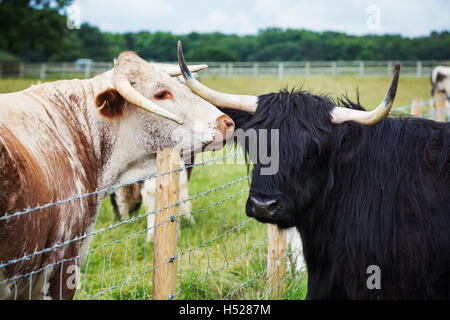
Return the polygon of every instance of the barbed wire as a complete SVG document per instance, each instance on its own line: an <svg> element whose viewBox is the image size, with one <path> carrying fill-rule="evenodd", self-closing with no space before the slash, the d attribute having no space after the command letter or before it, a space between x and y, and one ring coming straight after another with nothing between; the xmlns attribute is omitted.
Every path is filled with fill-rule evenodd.
<svg viewBox="0 0 450 320"><path fill-rule="evenodd" d="M176 207L182 204L187 202L217 191L223 189L239 182L247 180L250 176L245 176L229 183L216 187L197 195L192 197L172 204L164 207L157 210L150 211L141 215L136 216L105 228L91 232L92 233L87 233L82 236L71 239L64 242L42 250L35 252L31 254L26 254L22 257L17 259L12 259L4 263L0 263L0 269L16 263L23 261L30 260L34 256L50 252L50 251L55 250L62 247L65 247L71 243L84 240L85 239L95 235L118 227L122 225L134 222L147 216L150 214L158 213L171 208ZM2 282L0 280L0 285Z"/></svg>
<svg viewBox="0 0 450 320"><path fill-rule="evenodd" d="M188 165L178 169L176 169L158 174L154 174L137 179L130 182L124 183L82 194L62 200L59 200L55 202L50 202L44 205L39 205L35 207L20 211L10 214L6 213L4 216L0 217L0 221L1 221L33 212L55 206L82 199L88 197L100 194L108 193L119 189L128 186L141 182L159 177L177 172L183 171L187 169L202 166L222 160L232 157L235 157L239 155L243 155L243 152L236 152L228 155L213 159L197 164Z"/></svg>

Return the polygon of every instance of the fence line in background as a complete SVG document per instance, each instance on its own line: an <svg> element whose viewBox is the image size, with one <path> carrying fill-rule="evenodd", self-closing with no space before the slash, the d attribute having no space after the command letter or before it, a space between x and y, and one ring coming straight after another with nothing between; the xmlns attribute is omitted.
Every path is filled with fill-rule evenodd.
<svg viewBox="0 0 450 320"><path fill-rule="evenodd" d="M423 98L413 98L411 104L394 108L391 112L398 113L408 113L415 116L432 119L436 121L447 121L447 118L450 117L450 108L449 97L444 93L437 93L434 97L428 100L424 100Z"/></svg>
<svg viewBox="0 0 450 320"><path fill-rule="evenodd" d="M282 62L193 62L192 64L206 63L210 67L201 73L201 77L276 77L280 78L289 77L332 76L346 75L371 76L386 76L392 74L394 61L286 61ZM113 68L113 62L71 63L65 62L63 63L6 63L0 64L0 78L23 78L42 79L90 78ZM433 67L440 65L450 65L450 61L428 61L399 61L402 66L402 76L418 77L429 76ZM176 64L178 62L169 62Z"/></svg>

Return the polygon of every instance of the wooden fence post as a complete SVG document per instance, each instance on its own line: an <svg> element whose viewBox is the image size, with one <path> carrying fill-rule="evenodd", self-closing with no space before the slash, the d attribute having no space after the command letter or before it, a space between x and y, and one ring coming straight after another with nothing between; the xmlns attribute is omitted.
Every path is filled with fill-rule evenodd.
<svg viewBox="0 0 450 320"><path fill-rule="evenodd" d="M331 73L333 77L337 75L337 62L335 61L333 61L331 65Z"/></svg>
<svg viewBox="0 0 450 320"><path fill-rule="evenodd" d="M67 70L67 65L68 64L64 63L62 65L61 75L62 79L65 79L66 78Z"/></svg>
<svg viewBox="0 0 450 320"><path fill-rule="evenodd" d="M278 66L278 77L279 79L283 79L284 77L284 64L280 62Z"/></svg>
<svg viewBox="0 0 450 320"><path fill-rule="evenodd" d="M85 65L84 78L86 79L90 78L91 68L91 63L86 63Z"/></svg>
<svg viewBox="0 0 450 320"><path fill-rule="evenodd" d="M233 76L234 72L234 66L232 62L231 61L228 65L228 76L231 77Z"/></svg>
<svg viewBox="0 0 450 320"><path fill-rule="evenodd" d="M178 225L177 221L178 209L178 205L173 205L179 201L179 171L171 172L180 168L180 151L175 149L164 149L158 151L156 163L157 175L156 181L155 218L154 220L155 232L153 266L153 300L163 300L172 299L176 291L176 277L177 271L176 260L178 241ZM161 210L163 208L167 209Z"/></svg>
<svg viewBox="0 0 450 320"><path fill-rule="evenodd" d="M310 62L308 61L306 62L305 63L305 77L309 77L310 76L311 66Z"/></svg>
<svg viewBox="0 0 450 320"><path fill-rule="evenodd" d="M46 64L42 63L41 65L40 72L40 80L45 80L46 78Z"/></svg>
<svg viewBox="0 0 450 320"><path fill-rule="evenodd" d="M221 76L225 77L227 73L227 69L225 64L223 63L221 64L220 65L220 76Z"/></svg>
<svg viewBox="0 0 450 320"><path fill-rule="evenodd" d="M417 61L416 66L416 75L417 77L421 77L422 75L422 63L421 61Z"/></svg>
<svg viewBox="0 0 450 320"><path fill-rule="evenodd" d="M360 61L359 66L359 75L360 77L364 77L365 73L365 65L363 61Z"/></svg>
<svg viewBox="0 0 450 320"><path fill-rule="evenodd" d="M415 98L412 100L411 107L411 114L418 117L422 117L423 112L422 108L423 104L423 99L421 98Z"/></svg>
<svg viewBox="0 0 450 320"><path fill-rule="evenodd" d="M444 122L446 121L445 108L446 98L446 94L444 93L437 93L434 97L435 120Z"/></svg>
<svg viewBox="0 0 450 320"><path fill-rule="evenodd" d="M280 231L276 225L270 224L268 226L268 265L267 270L269 290L270 290L269 299L276 300L282 299L284 293L285 285L284 280L285 280L287 252L286 247L286 231Z"/></svg>
<svg viewBox="0 0 450 320"><path fill-rule="evenodd" d="M390 76L391 76L392 72L393 66L391 61L388 61L387 64L387 75Z"/></svg>
<svg viewBox="0 0 450 320"><path fill-rule="evenodd" d="M19 66L19 78L23 78L24 76L25 67L23 63L20 63Z"/></svg>

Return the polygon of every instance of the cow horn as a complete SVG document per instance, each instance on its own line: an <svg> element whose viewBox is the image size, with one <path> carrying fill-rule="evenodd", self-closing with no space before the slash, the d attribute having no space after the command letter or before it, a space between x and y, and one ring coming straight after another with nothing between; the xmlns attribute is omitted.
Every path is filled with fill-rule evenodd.
<svg viewBox="0 0 450 320"><path fill-rule="evenodd" d="M220 107L224 107L232 109L239 109L251 113L255 113L257 108L257 96L223 94L211 89L202 84L193 77L185 61L182 49L181 41L178 41L178 59L181 71L187 85L194 93L213 104Z"/></svg>
<svg viewBox="0 0 450 320"><path fill-rule="evenodd" d="M364 125L374 125L381 121L387 117L392 107L396 94L397 89L400 70L400 65L396 64L395 66L393 79L390 86L388 91L382 103L378 107L373 110L368 112L340 107L335 107L331 113L333 123L341 123L347 121L354 121Z"/></svg>
<svg viewBox="0 0 450 320"><path fill-rule="evenodd" d="M167 67L163 67L163 71L172 77L177 77L182 75L182 73L179 67L177 66L165 66ZM198 72L207 68L208 68L208 65L203 64L201 65L196 65L188 66L190 72L193 73Z"/></svg>
<svg viewBox="0 0 450 320"><path fill-rule="evenodd" d="M160 116L173 121L181 125L183 122L181 118L167 111L151 101L145 97L132 86L127 76L120 72L116 72L113 77L113 81L115 88L123 98L142 109Z"/></svg>

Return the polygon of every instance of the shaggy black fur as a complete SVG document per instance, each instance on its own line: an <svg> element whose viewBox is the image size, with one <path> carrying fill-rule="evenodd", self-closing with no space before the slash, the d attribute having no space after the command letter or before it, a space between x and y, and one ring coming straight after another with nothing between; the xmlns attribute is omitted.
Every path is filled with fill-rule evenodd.
<svg viewBox="0 0 450 320"><path fill-rule="evenodd" d="M450 299L450 124L417 118L387 119L374 126L363 126L354 122L346 122L338 125L331 123L330 112L336 105L362 110L361 106L346 99L335 101L327 97L314 95L301 91L291 92L285 91L259 96L257 113L253 116L241 111L222 109L235 120L236 128L279 129L280 170L276 175L268 176L259 175L261 164L257 161L253 168L250 195L278 200L280 204L271 221L284 228L294 226L299 230L303 243L304 254L308 270L308 299ZM367 267L375 264L381 268L381 289L368 290L366 283L368 278ZM251 216L251 203L247 200L247 214Z"/></svg>

